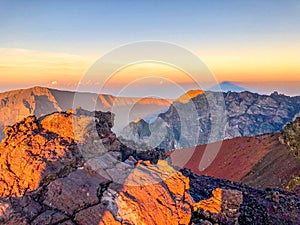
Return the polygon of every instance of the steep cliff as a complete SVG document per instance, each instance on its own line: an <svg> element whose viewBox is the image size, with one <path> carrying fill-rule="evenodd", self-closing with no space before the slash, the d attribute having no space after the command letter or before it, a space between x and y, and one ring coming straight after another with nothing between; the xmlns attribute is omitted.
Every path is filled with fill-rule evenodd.
<svg viewBox="0 0 300 225"><path fill-rule="evenodd" d="M151 134L140 136L139 140L134 140L152 146L156 146L168 150L186 148L194 146L242 136L252 136L279 131L288 123L293 121L300 111L300 97L291 97L274 93L270 95L261 95L245 91L240 93L232 92L223 93L211 92L198 92L194 91L191 94L187 93L172 104L167 112L161 113L155 121L149 124L135 124L135 126L128 126L121 135L125 139L129 139L133 137L138 137L136 127L144 126L149 128Z"/></svg>

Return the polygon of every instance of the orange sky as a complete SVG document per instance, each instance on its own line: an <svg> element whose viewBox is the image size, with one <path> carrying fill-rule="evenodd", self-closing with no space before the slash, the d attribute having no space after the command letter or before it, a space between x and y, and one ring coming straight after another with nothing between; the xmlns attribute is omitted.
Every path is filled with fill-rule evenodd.
<svg viewBox="0 0 300 225"><path fill-rule="evenodd" d="M18 85L33 86L37 85L55 87L62 89L75 89L81 78L98 57L94 55L75 55L66 53L48 52L20 49L14 49L4 48L0 50L0 64L1 86L13 87ZM263 83L267 82L274 83L299 81L300 63L300 54L294 50L300 45L293 48L288 48L276 49L276 55L274 50L270 48L261 48L253 50L249 49L242 49L234 51L223 49L217 52L209 51L195 52L213 73L218 81L232 81L242 83ZM189 76L177 69L164 65L145 63L124 68L114 75L110 81L109 85L119 85L123 83L128 83L141 78L153 75L172 82L181 83L186 83L191 82ZM156 79L156 83L150 84L159 86L164 82ZM99 79L99 86L103 82Z"/></svg>
<svg viewBox="0 0 300 225"><path fill-rule="evenodd" d="M221 50L217 52L204 52L201 57L203 60L215 74L218 80L223 81L225 80L241 82L253 82L282 81L300 81L300 53L296 50L300 48L300 44L289 47L286 46L282 47L274 46L262 47L242 49L234 51L227 49Z"/></svg>
<svg viewBox="0 0 300 225"><path fill-rule="evenodd" d="M283 1L273 0L263 1L259 0L243 1L230 0L214 3L208 0L190 1L187 5L186 1L92 1L87 4L80 1L53 1L21 1L17 4L13 1L5 1L1 4L0 23L1 28L0 43L0 91L39 85L67 89L75 89L84 74L97 59L106 53L125 44L151 40L173 43L188 49L195 53L215 75L218 82L227 81L246 84L263 84L274 90L278 85L288 90L292 85L295 91L300 81L300 0ZM165 74L167 68L142 68L134 67L124 71L123 75L130 72L131 80L138 78L146 71ZM186 84L186 76L182 75L178 81L178 71L169 71L171 79ZM86 80L81 84L87 86L101 84L101 78L99 81ZM121 78L114 81L116 86L121 82L129 83L128 79ZM174 58L180 59L180 55L174 54Z"/></svg>

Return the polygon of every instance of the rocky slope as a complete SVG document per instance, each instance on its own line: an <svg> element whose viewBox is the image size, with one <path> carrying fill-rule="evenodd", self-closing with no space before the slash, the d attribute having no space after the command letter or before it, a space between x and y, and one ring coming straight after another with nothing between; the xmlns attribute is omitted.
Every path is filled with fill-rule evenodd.
<svg viewBox="0 0 300 225"><path fill-rule="evenodd" d="M113 124L113 117L112 113L92 112L79 109L78 110L51 114L38 119L34 117L28 117L19 123L5 129L6 137L0 145L1 170L0 175L0 224L50 224L78 225L109 224L212 224L298 224L300 213L300 198L296 194L276 189L261 191L233 182L209 177L196 175L186 170L177 170L166 161L162 160L163 154L154 154L159 149L134 149L121 143L111 131Z"/></svg>
<svg viewBox="0 0 300 225"><path fill-rule="evenodd" d="M189 169L193 172L199 175L206 175L243 183L256 188L279 187L285 189L296 191L300 193L300 185L299 181L292 184L293 180L297 181L300 173L300 161L292 153L289 147L280 143L281 135L277 133L278 134L269 134L252 137L242 137L226 140L220 143L214 143L174 151L167 153L171 156L172 164L174 165ZM220 148L216 157L209 166L204 169L200 166L205 152L208 149L217 149ZM185 159L188 154L189 158Z"/></svg>
<svg viewBox="0 0 300 225"><path fill-rule="evenodd" d="M183 101L180 98L172 104L167 112L161 113L155 121L149 124L141 124L137 123L129 125L121 134L124 139L132 139L137 142L146 143L147 145L159 147L168 150L186 148L194 146L242 136L252 136L279 131L289 122L293 121L300 111L300 96L295 97L291 97L274 93L270 95L261 95L249 92L243 92L239 93L233 92L222 93L210 92L200 92L194 96L194 90L189 99ZM146 129L150 129L150 133L146 133L142 136L135 133L139 130L143 130L142 126Z"/></svg>
<svg viewBox="0 0 300 225"><path fill-rule="evenodd" d="M65 111L72 108L81 107L87 110L113 111L116 115L116 121L118 125L115 129L116 131L121 129L128 124L128 120L130 121L140 117L147 119L164 111L170 106L171 100L167 100L152 98L135 98L117 97L110 95L86 93L77 93L69 91L63 91L41 87L35 87L33 88L17 90L0 93L0 114L2 115L0 118L0 141L4 138L3 128L7 125L11 125L30 115L34 115L38 117L57 111Z"/></svg>

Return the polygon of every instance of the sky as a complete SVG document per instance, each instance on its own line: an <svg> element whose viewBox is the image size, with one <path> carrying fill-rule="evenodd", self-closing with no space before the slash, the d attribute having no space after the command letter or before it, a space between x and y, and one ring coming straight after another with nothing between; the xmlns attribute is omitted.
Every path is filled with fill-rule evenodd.
<svg viewBox="0 0 300 225"><path fill-rule="evenodd" d="M234 0L197 0L181 1L177 0L159 1L114 0L110 1L34 1L0 1L0 91L35 86L46 86L61 89L75 90L80 85L87 90L96 91L98 86L103 84L105 75L99 74L99 82L87 80L85 84L82 79L99 58L119 47L127 44L149 40L156 40L174 44L180 46L198 56L211 72L217 82L229 81L244 85L248 89L261 92L270 92L274 90L291 95L300 94L300 0L246 0L242 1ZM153 88L154 94L160 91L163 85L161 78L170 83L182 86L188 84L189 76L175 69L173 65L155 66L150 67L147 63L143 65L131 65L122 71L118 71L117 79L112 79L105 91L117 94L131 83L144 77L156 75L156 82L148 82L147 78L139 86L138 94L142 94L145 88ZM122 88L117 91L115 87L121 84ZM169 75L165 78L166 70Z"/></svg>

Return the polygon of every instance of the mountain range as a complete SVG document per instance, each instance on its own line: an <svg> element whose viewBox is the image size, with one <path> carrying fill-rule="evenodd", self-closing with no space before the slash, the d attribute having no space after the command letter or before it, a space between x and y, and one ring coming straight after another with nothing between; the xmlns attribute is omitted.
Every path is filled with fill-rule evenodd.
<svg viewBox="0 0 300 225"><path fill-rule="evenodd" d="M296 96L292 97L283 95L276 92L270 95L262 95L246 91L242 92L201 92L191 91L173 102L167 111L158 115L157 119L150 123L142 120L130 123L120 134L124 139L129 139L139 143L145 143L151 146L156 146L166 150L186 148L242 136L252 136L279 131L288 123L293 121L300 114L300 96Z"/></svg>
<svg viewBox="0 0 300 225"><path fill-rule="evenodd" d="M167 99L149 98L136 98L116 97L111 95L88 93L79 93L59 90L42 87L35 87L33 88L17 90L0 93L0 112L2 116L0 118L0 140L4 137L3 132L2 133L4 126L13 124L30 115L35 115L38 117L57 111L65 111L72 108L81 107L88 110L113 111L116 115L116 125L113 129L117 132L127 125L129 121L133 120L139 117L149 120L154 116L162 112L167 110L170 105L172 100Z"/></svg>

